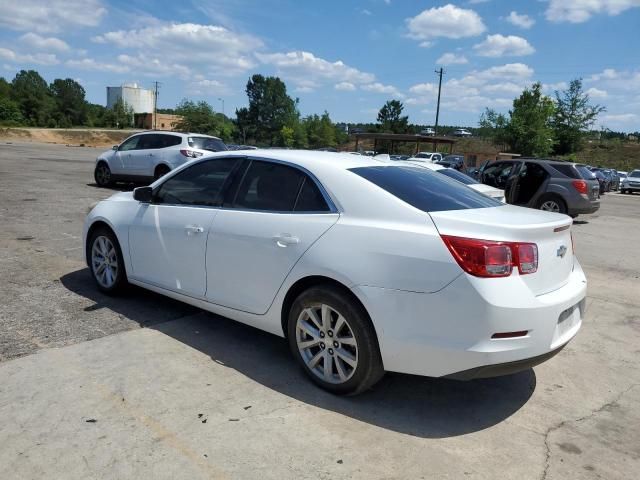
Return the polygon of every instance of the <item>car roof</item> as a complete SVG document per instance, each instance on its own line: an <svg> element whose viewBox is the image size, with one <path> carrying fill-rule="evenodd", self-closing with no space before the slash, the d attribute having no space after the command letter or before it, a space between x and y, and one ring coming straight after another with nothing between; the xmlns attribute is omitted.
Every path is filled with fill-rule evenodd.
<svg viewBox="0 0 640 480"><path fill-rule="evenodd" d="M154 134L165 134L183 137L189 137L193 136L209 138L220 140L221 138L210 135L190 132L184 133L186 132L179 132L163 130L147 130L149 131L137 132L130 136L136 136Z"/></svg>

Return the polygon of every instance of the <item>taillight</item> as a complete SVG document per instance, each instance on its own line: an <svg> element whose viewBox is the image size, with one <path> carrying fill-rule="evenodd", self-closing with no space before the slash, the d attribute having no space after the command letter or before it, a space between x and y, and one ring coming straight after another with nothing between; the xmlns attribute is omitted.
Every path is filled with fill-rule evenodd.
<svg viewBox="0 0 640 480"><path fill-rule="evenodd" d="M469 274L480 277L503 277L510 276L515 266L521 275L530 274L537 271L538 263L538 252L537 245L532 243L502 242L442 235L443 241L461 268Z"/></svg>
<svg viewBox="0 0 640 480"><path fill-rule="evenodd" d="M584 180L573 180L572 183L573 186L580 194L587 195L588 191L588 187L586 181Z"/></svg>
<svg viewBox="0 0 640 480"><path fill-rule="evenodd" d="M181 149L180 152L183 156L190 158L196 158L200 157L204 154L203 153L187 149Z"/></svg>

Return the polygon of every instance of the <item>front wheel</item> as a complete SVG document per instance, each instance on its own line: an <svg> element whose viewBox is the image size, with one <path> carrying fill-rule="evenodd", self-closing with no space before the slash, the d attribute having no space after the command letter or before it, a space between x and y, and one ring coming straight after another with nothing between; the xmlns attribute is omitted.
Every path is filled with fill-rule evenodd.
<svg viewBox="0 0 640 480"><path fill-rule="evenodd" d="M92 275L99 289L103 292L109 294L115 293L123 288L127 283L124 263L122 253L119 244L115 235L110 229L103 227L95 230L91 235L87 244L87 255Z"/></svg>
<svg viewBox="0 0 640 480"><path fill-rule="evenodd" d="M292 352L307 374L316 384L332 393L354 395L362 392L373 386L384 374L377 338L369 317L360 304L339 289L329 285L314 287L302 293L294 302L288 316L288 339Z"/></svg>
<svg viewBox="0 0 640 480"><path fill-rule="evenodd" d="M113 182L110 168L105 162L101 162L95 167L94 174L94 178L98 186L102 187L106 187L110 186Z"/></svg>

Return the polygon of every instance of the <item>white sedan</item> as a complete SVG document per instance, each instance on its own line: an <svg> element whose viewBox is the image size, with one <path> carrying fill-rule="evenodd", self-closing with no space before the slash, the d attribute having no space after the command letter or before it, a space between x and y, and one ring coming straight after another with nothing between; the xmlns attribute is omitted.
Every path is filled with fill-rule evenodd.
<svg viewBox="0 0 640 480"><path fill-rule="evenodd" d="M87 262L100 290L111 294L131 283L287 338L291 350L312 381L335 393L354 394L373 386L386 371L464 379L500 375L526 369L551 357L572 339L582 324L587 281L573 251L569 216L501 204L452 179L423 168L381 162L373 158L336 153L282 150L219 152L181 166L147 187L116 194L98 204L87 216L83 233Z"/></svg>

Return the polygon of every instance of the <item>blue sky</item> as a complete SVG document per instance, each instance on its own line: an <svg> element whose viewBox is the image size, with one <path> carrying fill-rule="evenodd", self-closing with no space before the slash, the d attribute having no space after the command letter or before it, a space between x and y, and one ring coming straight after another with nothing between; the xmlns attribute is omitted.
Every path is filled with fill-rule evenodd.
<svg viewBox="0 0 640 480"><path fill-rule="evenodd" d="M536 80L542 82L547 93L563 88L573 78L582 77L593 101L608 107L596 125L617 130L640 131L640 0L550 0L546 1L468 0L453 3L403 0L317 1L306 0L161 1L141 0L0 0L0 75L10 80L20 69L35 68L49 81L59 77L76 79L85 87L89 101L106 104L106 87L133 81L150 88L154 80L162 82L158 105L171 108L183 98L207 100L220 111L223 98L227 115L246 103L245 84L251 73L281 76L292 96L299 98L302 115L327 111L335 121L374 122L379 108L389 98L402 100L412 123L433 124L437 91L436 67L445 67L440 124L475 126L485 106L506 112L516 94Z"/></svg>

